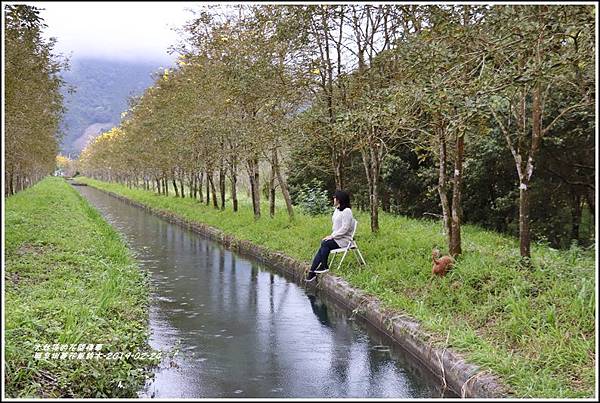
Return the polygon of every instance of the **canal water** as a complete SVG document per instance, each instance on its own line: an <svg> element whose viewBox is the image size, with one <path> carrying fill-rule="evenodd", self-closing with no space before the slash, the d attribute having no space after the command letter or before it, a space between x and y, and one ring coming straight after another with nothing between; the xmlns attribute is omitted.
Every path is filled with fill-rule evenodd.
<svg viewBox="0 0 600 403"><path fill-rule="evenodd" d="M305 289L266 266L232 252L215 242L90 187L76 186L77 190L95 206L102 214L124 237L144 269L149 271L152 285L149 325L151 332L149 343L154 349L178 351L173 358L165 358L152 378L139 393L139 397L232 398L256 397L273 398L342 398L349 397L422 398L443 396L438 380L387 337L322 296Z"/></svg>

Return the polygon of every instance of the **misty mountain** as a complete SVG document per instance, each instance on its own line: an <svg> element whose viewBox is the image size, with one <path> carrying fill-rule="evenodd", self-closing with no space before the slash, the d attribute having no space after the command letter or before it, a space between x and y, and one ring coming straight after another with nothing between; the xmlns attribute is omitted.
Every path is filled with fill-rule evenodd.
<svg viewBox="0 0 600 403"><path fill-rule="evenodd" d="M137 62L97 59L72 59L70 70L62 73L67 85L63 88L66 110L60 129L64 132L61 148L62 153L75 158L85 146L88 140L106 130L119 124L122 112L128 108L128 97L139 95L153 83L152 73L157 71L163 64L144 61ZM68 93L67 87L74 87L75 93Z"/></svg>

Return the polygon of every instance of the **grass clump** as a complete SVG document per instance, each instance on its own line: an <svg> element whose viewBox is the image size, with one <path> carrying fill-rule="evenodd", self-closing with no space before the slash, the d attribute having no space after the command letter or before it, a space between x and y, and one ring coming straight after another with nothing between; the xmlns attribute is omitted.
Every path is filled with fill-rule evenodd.
<svg viewBox="0 0 600 403"><path fill-rule="evenodd" d="M595 250L576 248L559 252L544 245L532 245L532 259L530 267L521 264L517 239L469 225L463 226L463 253L445 278L431 278L431 251L433 247L446 245L439 221L413 219L385 213L380 214L380 233L370 234L368 213L354 211L358 222L357 241L369 267L361 268L350 255L338 272L333 268L332 273L345 279L353 285L380 299L385 307L402 311L417 319L438 346L449 346L472 362L500 377L517 397L532 398L570 398L593 397L595 388ZM173 213L186 219L209 224L226 232L309 263L323 236L331 231L331 218L329 214L312 216L297 211L294 221L290 221L282 209L273 219L267 216L255 221L249 202L241 200L239 212L234 213L229 209L221 211L189 198L182 199L86 178L80 180L98 188L114 192L152 207Z"/></svg>
<svg viewBox="0 0 600 403"><path fill-rule="evenodd" d="M83 198L62 179L49 177L30 188L5 199L5 374L5 395L11 397L134 397L148 374L146 368L150 362L138 359L55 359L35 358L35 352L48 343L53 354L55 345L103 344L100 353L135 352L151 353L147 344L148 292L148 279L136 264L119 235Z"/></svg>

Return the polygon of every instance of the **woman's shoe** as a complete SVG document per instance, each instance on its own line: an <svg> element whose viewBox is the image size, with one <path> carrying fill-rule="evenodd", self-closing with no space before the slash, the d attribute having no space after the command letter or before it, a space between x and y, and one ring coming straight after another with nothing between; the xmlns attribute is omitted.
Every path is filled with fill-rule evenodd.
<svg viewBox="0 0 600 403"><path fill-rule="evenodd" d="M324 273L329 271L329 268L328 267L326 268L321 267L319 268L313 272L317 273Z"/></svg>
<svg viewBox="0 0 600 403"><path fill-rule="evenodd" d="M316 279L317 276L316 275L314 271L309 271L309 272L305 280L306 282L310 282Z"/></svg>

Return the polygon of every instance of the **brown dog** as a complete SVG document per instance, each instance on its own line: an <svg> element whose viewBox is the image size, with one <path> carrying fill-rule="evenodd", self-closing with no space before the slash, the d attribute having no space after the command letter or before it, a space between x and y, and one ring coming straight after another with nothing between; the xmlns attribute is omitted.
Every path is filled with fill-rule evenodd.
<svg viewBox="0 0 600 403"><path fill-rule="evenodd" d="M451 267L455 260L450 256L446 256L440 257L440 251L436 249L432 249L432 258L433 262L432 269L432 275L444 276Z"/></svg>

